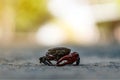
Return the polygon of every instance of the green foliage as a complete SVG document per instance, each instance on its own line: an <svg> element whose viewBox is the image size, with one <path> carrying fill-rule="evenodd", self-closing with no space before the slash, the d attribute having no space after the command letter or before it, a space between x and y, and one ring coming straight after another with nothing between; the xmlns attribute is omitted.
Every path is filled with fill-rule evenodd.
<svg viewBox="0 0 120 80"><path fill-rule="evenodd" d="M38 27L38 25L43 24L43 22L50 18L50 16L47 10L47 1L45 0L18 0L15 6L16 12L16 31L23 31L25 32L29 31L33 31L37 29Z"/></svg>

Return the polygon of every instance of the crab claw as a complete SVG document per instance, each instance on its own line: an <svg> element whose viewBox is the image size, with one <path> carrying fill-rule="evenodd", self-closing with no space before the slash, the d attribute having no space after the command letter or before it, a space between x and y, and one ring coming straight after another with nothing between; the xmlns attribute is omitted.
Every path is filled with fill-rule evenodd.
<svg viewBox="0 0 120 80"><path fill-rule="evenodd" d="M62 66L70 64L74 64L72 63L76 62L76 65L79 65L79 54L76 52L74 52L70 54L62 57L62 58L59 59L56 65L57 66ZM64 61L64 62L63 63L63 61Z"/></svg>
<svg viewBox="0 0 120 80"><path fill-rule="evenodd" d="M66 57L61 57L63 58L59 59L56 65L57 66L63 66L67 64L73 64L69 61L71 61L69 57L65 56Z"/></svg>
<svg viewBox="0 0 120 80"><path fill-rule="evenodd" d="M42 63L46 65L50 66L54 65L45 57L47 56L44 56L39 58L40 63Z"/></svg>

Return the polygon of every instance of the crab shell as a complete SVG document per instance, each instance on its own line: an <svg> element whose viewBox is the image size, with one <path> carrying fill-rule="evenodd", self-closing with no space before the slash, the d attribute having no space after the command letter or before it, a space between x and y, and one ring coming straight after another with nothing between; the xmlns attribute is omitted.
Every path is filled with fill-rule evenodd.
<svg viewBox="0 0 120 80"><path fill-rule="evenodd" d="M55 47L57 48L53 48L49 49L46 55L47 56L51 56L51 55L55 57L57 60L62 57L69 54L71 51L71 49L64 47Z"/></svg>

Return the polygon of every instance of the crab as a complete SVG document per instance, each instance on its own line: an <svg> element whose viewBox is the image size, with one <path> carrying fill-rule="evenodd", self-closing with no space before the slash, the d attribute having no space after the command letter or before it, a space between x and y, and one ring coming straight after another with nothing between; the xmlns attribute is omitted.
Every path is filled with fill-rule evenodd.
<svg viewBox="0 0 120 80"><path fill-rule="evenodd" d="M57 48L53 48L49 49L46 53L46 56L40 57L39 59L40 63L44 63L46 65L52 66L53 65L51 61L57 61L64 56L69 54L71 51L71 49L64 47L55 47Z"/></svg>

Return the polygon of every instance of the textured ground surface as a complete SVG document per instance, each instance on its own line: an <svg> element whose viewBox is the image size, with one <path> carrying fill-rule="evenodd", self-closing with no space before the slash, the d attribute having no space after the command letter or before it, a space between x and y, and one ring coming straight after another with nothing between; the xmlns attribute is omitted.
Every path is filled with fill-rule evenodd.
<svg viewBox="0 0 120 80"><path fill-rule="evenodd" d="M74 80L78 79L89 80L108 80L106 79L113 80L119 80L120 78L120 46L118 45L112 45L108 46L99 46L89 47L71 46L66 46L72 49L72 51L76 51L80 53L81 59L81 64L78 66L65 66L63 67L47 66L39 64L39 60L38 59L39 57L44 55L48 48L43 48L36 46L22 47L24 46L10 47L0 47L0 79L2 80L6 80L10 79L19 80L23 79L28 80L32 79L33 80L67 80Z"/></svg>

